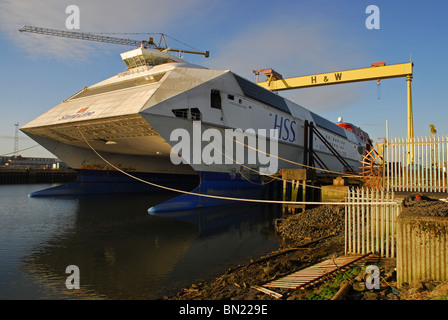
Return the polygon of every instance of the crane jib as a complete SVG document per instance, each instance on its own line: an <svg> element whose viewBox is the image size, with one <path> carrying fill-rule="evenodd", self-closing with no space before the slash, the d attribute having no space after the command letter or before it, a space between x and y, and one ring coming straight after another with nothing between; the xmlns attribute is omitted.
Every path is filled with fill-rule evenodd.
<svg viewBox="0 0 448 320"><path fill-rule="evenodd" d="M169 51L204 55L205 57L209 57L209 51L200 52L198 51L185 50L169 48L166 45L162 46L161 44L157 45L154 43L153 38L149 38L146 42L146 40L140 41L141 40L127 39L100 35L98 34L81 32L69 31L46 28L31 26L25 26L18 31L22 32L26 32L60 37L67 38L99 42L123 45L126 45L132 47L137 47L152 48L160 51L165 50ZM163 33L161 36L165 42Z"/></svg>

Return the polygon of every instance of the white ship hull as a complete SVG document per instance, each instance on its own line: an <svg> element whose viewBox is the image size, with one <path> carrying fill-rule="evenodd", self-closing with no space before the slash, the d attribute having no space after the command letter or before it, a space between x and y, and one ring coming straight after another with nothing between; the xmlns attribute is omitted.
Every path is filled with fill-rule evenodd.
<svg viewBox="0 0 448 320"><path fill-rule="evenodd" d="M261 129L278 129L278 169L301 167L304 149L304 121L312 122L350 166L357 171L366 144L355 135L308 110L234 74L228 70L212 70L189 64L166 53L154 52L140 48L121 55L127 64L134 59L148 59L152 54L169 60L157 65L136 67L82 90L20 129L71 167L82 173L117 171L98 156L95 151L115 167L130 173L156 175L163 181L163 175L190 179L204 173L228 174L229 179L241 180L241 174L259 177L260 163L244 163L216 164L195 163L173 164L170 154L177 141L170 141L174 130L183 128L193 137L193 122L200 121L202 130L213 128L224 134L224 129L253 129L256 133ZM315 139L313 148L329 169L337 172L347 170L321 141ZM202 142L203 149L209 142Z"/></svg>

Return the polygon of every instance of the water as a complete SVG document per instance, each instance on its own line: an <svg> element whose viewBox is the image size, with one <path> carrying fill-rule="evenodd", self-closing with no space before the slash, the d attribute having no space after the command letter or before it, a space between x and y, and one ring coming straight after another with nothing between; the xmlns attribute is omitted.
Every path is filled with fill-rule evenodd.
<svg viewBox="0 0 448 320"><path fill-rule="evenodd" d="M52 186L46 185L0 185L0 299L159 299L166 295L170 295L198 280L206 280L223 273L230 267L249 261L278 248L278 240L273 233L273 223L279 212L277 207L241 203L219 207L164 214L158 217L147 213L148 208L173 196L172 194L154 195L138 195L29 198L28 193ZM68 275L65 271L68 265L77 265L80 271L80 289L68 290L65 284Z"/></svg>

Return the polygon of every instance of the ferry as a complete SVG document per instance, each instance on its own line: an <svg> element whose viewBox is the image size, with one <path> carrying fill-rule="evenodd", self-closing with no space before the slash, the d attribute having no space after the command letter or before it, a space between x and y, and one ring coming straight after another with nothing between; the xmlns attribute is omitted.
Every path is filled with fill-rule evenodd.
<svg viewBox="0 0 448 320"><path fill-rule="evenodd" d="M275 156L278 161L275 174L286 168L302 168L303 155L306 148L305 133L306 123L313 123L315 127L331 146L314 137L313 149L329 170L341 172L348 170L330 149L336 150L353 171L359 171L359 162L369 145L368 135L357 127L339 125L228 70L217 70L190 63L172 53L140 47L120 54L128 70L93 85L83 88L56 106L22 127L22 131L79 173L78 180L73 183L35 192L29 196L43 196L127 192L152 192L172 189L196 193L225 195L231 197L240 197L245 195L244 191L256 189L260 186L262 176L267 174L260 162L236 161L217 163L184 160L180 163L173 163L173 153L181 157L176 146L180 141L173 139L173 131L181 129L193 136L198 128L201 134L208 130L213 129L225 136L226 130L240 130L244 132L254 132L255 137L266 131L266 141L275 141L277 148ZM163 204L154 210L166 210L189 209L193 207L215 205L214 199L188 195L183 195ZM201 140L201 151L213 142ZM246 143L246 155L251 151ZM191 149L191 154L196 155L195 150ZM272 129L276 135L269 135Z"/></svg>

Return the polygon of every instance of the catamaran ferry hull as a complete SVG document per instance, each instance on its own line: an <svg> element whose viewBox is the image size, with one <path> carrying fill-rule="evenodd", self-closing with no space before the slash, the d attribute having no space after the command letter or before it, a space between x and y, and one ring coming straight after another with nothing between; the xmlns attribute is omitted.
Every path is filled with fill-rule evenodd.
<svg viewBox="0 0 448 320"><path fill-rule="evenodd" d="M239 190L246 191L260 189L262 176L267 173L276 173L283 168L301 168L305 149L306 123L312 122L330 146L315 138L313 142L313 149L329 170L340 172L348 170L335 155L334 150L353 170L357 171L367 144L353 133L292 102L281 97L227 70L213 70L190 64L167 53L140 48L121 54L129 70L80 91L26 125L21 130L78 172L80 177L76 183L38 192L32 195L84 194L141 190L151 191L190 190L200 193L244 196ZM239 130L246 135L247 140L238 141L243 145L243 157L227 160L225 147L229 130L235 132ZM255 147L246 141L259 141L260 137L265 139L265 146L256 145L257 156L255 161L249 161L249 155ZM172 134L180 131L193 141L190 146L179 148L179 136ZM169 209L194 206L197 201L189 201L188 205L179 200L182 205L169 205ZM173 152L182 161L176 164L173 160ZM213 157L213 161L203 161L206 154ZM205 136L209 132L214 132L214 139ZM209 199L202 204L212 205L213 201ZM195 149L195 142L199 141L199 149ZM224 153L219 162L219 152Z"/></svg>

